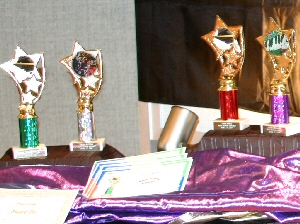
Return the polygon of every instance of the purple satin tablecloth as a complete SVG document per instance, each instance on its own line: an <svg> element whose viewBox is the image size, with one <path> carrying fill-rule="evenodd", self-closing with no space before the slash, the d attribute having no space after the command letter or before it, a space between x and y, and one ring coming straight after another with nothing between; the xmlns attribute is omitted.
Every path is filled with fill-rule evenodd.
<svg viewBox="0 0 300 224"><path fill-rule="evenodd" d="M105 198L93 200L86 200L79 194L74 203L65 223L100 223L116 221L123 221L139 223L143 222L152 223L167 223L186 212L217 211L255 211L262 212L278 222L300 222L300 150L296 149L273 157L264 157L240 152L229 149L218 149L188 153L194 160L187 184L184 191L160 195L140 196L125 198ZM86 183L91 167L63 166L24 166L22 167L0 168L0 186L11 185L28 185L41 188L78 189L82 191Z"/></svg>

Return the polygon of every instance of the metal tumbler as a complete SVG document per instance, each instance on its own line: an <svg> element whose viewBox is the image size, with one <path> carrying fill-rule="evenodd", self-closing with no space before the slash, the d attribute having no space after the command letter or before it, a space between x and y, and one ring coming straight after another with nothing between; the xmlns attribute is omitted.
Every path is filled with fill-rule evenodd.
<svg viewBox="0 0 300 224"><path fill-rule="evenodd" d="M159 138L157 147L158 151L164 151L171 150L175 149L179 147L186 147L189 140L194 130L199 122L198 116L193 112L185 108L178 106L172 106L171 111L169 115L165 125Z"/></svg>

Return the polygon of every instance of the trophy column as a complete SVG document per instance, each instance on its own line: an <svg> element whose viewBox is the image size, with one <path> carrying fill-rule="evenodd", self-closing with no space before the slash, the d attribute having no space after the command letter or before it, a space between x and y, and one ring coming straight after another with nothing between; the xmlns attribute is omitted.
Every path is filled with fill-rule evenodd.
<svg viewBox="0 0 300 224"><path fill-rule="evenodd" d="M15 159L26 159L30 158L43 157L47 156L47 149L45 145L39 143L38 128L38 118L35 112L34 106L35 104L41 96L45 81L45 71L43 54L39 54L27 55L18 45L15 51L15 58L0 65L0 67L10 75L15 82L20 94L20 103L19 110L20 108L19 121L20 143L20 147L12 147L13 157Z"/></svg>
<svg viewBox="0 0 300 224"><path fill-rule="evenodd" d="M96 131L94 122L93 105L92 103L88 102L82 102L78 104L77 118L78 120L78 137L79 141L85 142L89 142L97 140L95 135Z"/></svg>
<svg viewBox="0 0 300 224"><path fill-rule="evenodd" d="M65 58L60 61L69 71L71 74L78 91L79 98L78 99L77 121L78 123L78 140L71 141L70 146L70 151L100 151L104 148L105 144L105 139L103 138L98 139L96 136L96 129L93 111L93 100L96 95L99 91L101 87L102 83L102 59L100 50L93 50L87 51L82 47L81 47L77 41L75 41L72 55Z"/></svg>
<svg viewBox="0 0 300 224"><path fill-rule="evenodd" d="M283 84L271 84L271 92L269 96L270 98L270 108L271 120L271 124L279 125L280 124L289 124L289 108L290 96L287 92L286 89L286 85L282 83Z"/></svg>
<svg viewBox="0 0 300 224"><path fill-rule="evenodd" d="M270 92L269 96L270 110L271 122L261 125L261 133L272 134L287 136L299 133L300 125L296 123L291 123L289 120L289 110L290 96L287 89L287 81L295 64L296 58L296 41L295 32L293 29L283 30L277 25L273 18L270 18L267 34L258 37L257 39L267 53L273 65L273 70L272 79L270 85Z"/></svg>
<svg viewBox="0 0 300 224"><path fill-rule="evenodd" d="M218 89L219 93L219 100L221 115L221 119L224 120L238 119L238 95L237 97L238 90L233 79L229 80L221 80L220 83L220 88Z"/></svg>
<svg viewBox="0 0 300 224"><path fill-rule="evenodd" d="M235 75L240 74L244 59L244 40L242 26L227 26L218 15L216 18L215 29L211 32L201 37L212 47L216 55L217 60L219 60L222 71L219 78L220 86L218 90L219 92L219 103L221 115L221 118L213 121L213 126L214 130L242 130L249 127L249 120L247 119L239 118L238 111L238 89L236 85Z"/></svg>
<svg viewBox="0 0 300 224"><path fill-rule="evenodd" d="M30 105L26 106L20 106L19 124L20 136L20 146L23 148L27 148L36 147L39 145L38 126L38 122L33 105Z"/></svg>

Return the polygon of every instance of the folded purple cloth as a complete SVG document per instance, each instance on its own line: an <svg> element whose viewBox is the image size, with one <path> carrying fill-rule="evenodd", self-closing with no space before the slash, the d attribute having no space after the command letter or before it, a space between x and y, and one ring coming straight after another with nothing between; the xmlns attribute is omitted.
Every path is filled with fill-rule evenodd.
<svg viewBox="0 0 300 224"><path fill-rule="evenodd" d="M270 212L267 214L273 217L271 212L282 212L277 215L285 216L285 212L294 212L294 221L300 221L296 215L300 210L300 150L295 150L269 158L243 153L228 149L217 149L191 153L188 155L193 157L194 162L184 191L160 195L143 196L139 196L127 198L105 198L85 201L80 199L75 203L72 212L75 218L70 218L68 223L76 223L80 219L109 221L105 218L112 219L130 221L135 221L133 213L142 216L143 221L162 223L166 222L168 218L173 218L180 213L189 212L214 211L249 211ZM151 214L155 214L156 221ZM141 217L137 218L141 222Z"/></svg>
<svg viewBox="0 0 300 224"><path fill-rule="evenodd" d="M77 189L81 191L83 190L87 182L88 177L92 167L63 166L54 166L32 165L30 166L22 166L12 167L0 168L0 185L9 184L28 185L33 186L40 189L51 189L55 188L62 189Z"/></svg>
<svg viewBox="0 0 300 224"><path fill-rule="evenodd" d="M184 191L158 195L140 196L125 198L105 198L93 200L86 200L79 195L75 201L68 217L65 223L95 223L117 221L157 223L166 223L186 212L219 211L255 211L264 212L270 217L280 222L300 222L300 150L294 150L269 158L244 153L228 149L217 149L190 153L189 156L193 157L193 165ZM91 168L87 167L57 166L26 166L24 167L13 167L0 169L0 184L24 184L42 188L76 189L83 190Z"/></svg>

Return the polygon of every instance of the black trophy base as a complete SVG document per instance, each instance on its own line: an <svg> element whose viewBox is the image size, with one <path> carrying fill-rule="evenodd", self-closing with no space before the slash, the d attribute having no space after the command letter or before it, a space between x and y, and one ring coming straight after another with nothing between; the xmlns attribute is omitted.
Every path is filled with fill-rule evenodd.
<svg viewBox="0 0 300 224"><path fill-rule="evenodd" d="M75 140L71 141L70 146L69 144L70 150L71 151L102 151L105 146L106 142L105 143L105 138L101 138L94 141L88 142L77 141Z"/></svg>
<svg viewBox="0 0 300 224"><path fill-rule="evenodd" d="M276 135L281 136L290 136L296 134L300 132L300 124L298 123L280 124L273 124L269 123L267 124L261 125L261 133L266 134Z"/></svg>
<svg viewBox="0 0 300 224"><path fill-rule="evenodd" d="M243 118L238 118L240 119L235 119L227 120L217 119L213 121L213 126L214 130L243 130L249 127L250 126L249 121L249 119Z"/></svg>
<svg viewBox="0 0 300 224"><path fill-rule="evenodd" d="M16 147L12 147L13 158L18 160L21 159L39 158L43 158L47 156L47 148L44 144L40 144L36 147L26 148Z"/></svg>

